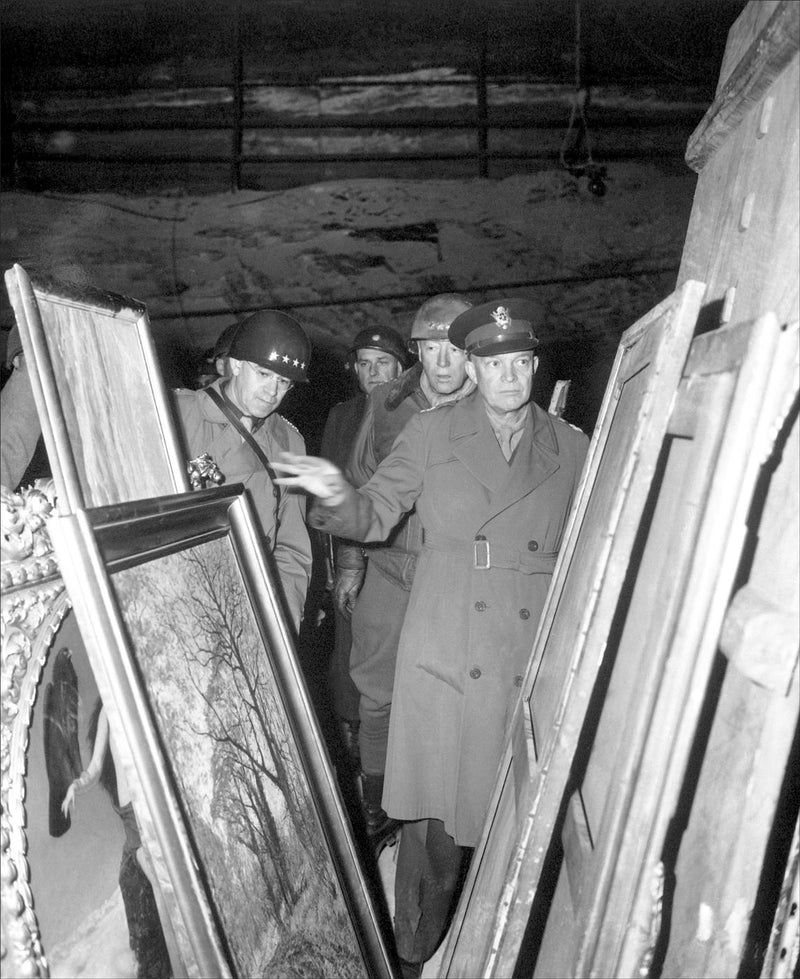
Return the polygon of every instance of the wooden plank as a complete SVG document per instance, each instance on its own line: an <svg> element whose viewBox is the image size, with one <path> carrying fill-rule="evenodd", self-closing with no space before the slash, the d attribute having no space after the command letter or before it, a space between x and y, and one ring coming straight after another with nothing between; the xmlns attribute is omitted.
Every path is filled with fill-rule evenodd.
<svg viewBox="0 0 800 979"><path fill-rule="evenodd" d="M796 59L774 83L762 107L746 116L735 133L719 148L700 175L677 282L692 278L707 282L706 302L710 312L717 312L713 326L754 319L766 309L773 310L783 324L797 319L800 257L800 192L799 179L800 61Z"/></svg>
<svg viewBox="0 0 800 979"><path fill-rule="evenodd" d="M664 876L662 860L666 835L677 809L714 659L720 627L738 565L745 534L746 519L759 472L799 381L792 357L786 356L776 318L769 314L744 331L721 331L730 342L731 358L727 371L706 372L695 362L695 374L685 376L678 393L704 391L693 437L672 440L637 579L656 577L638 593L636 588L626 613L613 672L630 696L623 709L611 696L604 703L583 787L590 822L594 808L601 817L595 833L594 868L584 886L584 907L577 928L580 939L573 975L635 975L648 968L655 950L653 876Z"/></svg>
<svg viewBox="0 0 800 979"><path fill-rule="evenodd" d="M800 44L800 6L793 0L783 0L735 67L702 120L691 136L687 146L686 163L699 173L711 157L751 110L764 97L774 81L797 55Z"/></svg>
<svg viewBox="0 0 800 979"><path fill-rule="evenodd" d="M796 804L786 792L790 766L796 763L798 676L786 649L766 642L750 597L764 597L783 614L797 615L798 591L797 525L800 424L796 418L780 435L781 441L752 512L745 558L740 572L742 588L725 617L729 628L747 597L748 613L737 618L735 635L722 634L720 640L731 660L718 662L716 700L709 706L707 743L693 763L694 795L674 828L674 891L670 896L669 929L660 952L662 976L710 976L758 974L774 912L775 882L781 878L787 855L784 827L796 818ZM765 308L774 310L782 324L798 320L799 165L800 69L795 58L707 162L700 174L678 281L691 278L708 281L707 303L727 310L727 322L752 318ZM777 8L777 2L749 2L730 32L718 92ZM786 963L762 975L780 975ZM791 642L797 651L797 626Z"/></svg>
<svg viewBox="0 0 800 979"><path fill-rule="evenodd" d="M562 831L562 842L564 853L564 861L570 892L573 913L576 914L581 905L584 883L588 878L587 869L588 861L594 848L586 812L580 791L576 790L569 798Z"/></svg>
<svg viewBox="0 0 800 979"><path fill-rule="evenodd" d="M739 663L761 647L762 631L756 619L757 640L744 634L719 684L716 707L709 724L707 747L696 764L694 797L681 827L680 848L675 859L675 879L680 883L671 899L669 939L664 948L663 974L673 976L713 976L737 974L743 961L758 975L758 958L767 945L782 866L788 860L786 832L796 817L796 802L787 791L797 730L798 676L796 664L786 686L780 647L772 658L765 648L767 675L755 673L751 662L740 670ZM752 558L743 564L742 589L769 596L779 604L783 613L793 612L795 620L792 643L795 658L798 646L798 502L800 498L800 423L796 417L780 432L775 454L766 463L767 474L758 503L749 516ZM723 623L722 642L735 597ZM762 972L764 976L781 975L779 970Z"/></svg>
<svg viewBox="0 0 800 979"><path fill-rule="evenodd" d="M579 669L596 671L656 461L674 394L698 316L703 283L687 283L623 334L602 407L537 636L512 727L513 732L488 814L442 960L440 976L510 975L519 954L550 837L557 818L586 701L569 699ZM568 704L579 710L566 717Z"/></svg>
<svg viewBox="0 0 800 979"><path fill-rule="evenodd" d="M724 53L715 94L719 93L755 39L767 24L782 0L758 0L758 2L748 2L729 30L726 48Z"/></svg>

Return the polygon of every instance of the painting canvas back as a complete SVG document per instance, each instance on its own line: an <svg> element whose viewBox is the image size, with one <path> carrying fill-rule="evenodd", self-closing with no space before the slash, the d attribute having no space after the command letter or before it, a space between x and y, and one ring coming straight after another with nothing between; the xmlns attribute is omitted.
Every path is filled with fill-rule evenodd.
<svg viewBox="0 0 800 979"><path fill-rule="evenodd" d="M59 512L71 512L81 506L99 506L189 490L188 481L143 305L126 297L44 279L32 280L18 264L6 272L6 284L18 325L49 460L58 493Z"/></svg>

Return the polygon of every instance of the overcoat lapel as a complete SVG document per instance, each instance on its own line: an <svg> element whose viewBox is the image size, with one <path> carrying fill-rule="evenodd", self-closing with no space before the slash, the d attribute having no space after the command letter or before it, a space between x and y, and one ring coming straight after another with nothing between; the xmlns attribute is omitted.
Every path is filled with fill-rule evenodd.
<svg viewBox="0 0 800 979"><path fill-rule="evenodd" d="M480 398L476 395L464 402L464 410L457 413L451 432L454 453L476 479L489 489L491 498L486 518L487 521L534 490L559 468L557 443L552 423L547 413L531 402L530 408L532 417L515 452L510 466L498 465L497 443Z"/></svg>
<svg viewBox="0 0 800 979"><path fill-rule="evenodd" d="M480 396L475 393L460 402L454 411L450 435L454 454L470 473L493 494L501 488L507 476L503 467L497 465L497 443L488 421Z"/></svg>
<svg viewBox="0 0 800 979"><path fill-rule="evenodd" d="M492 516L496 515L536 489L559 468L557 443L552 423L546 412L531 402L530 408L532 417L512 458L512 463L508 468L508 477L492 500Z"/></svg>

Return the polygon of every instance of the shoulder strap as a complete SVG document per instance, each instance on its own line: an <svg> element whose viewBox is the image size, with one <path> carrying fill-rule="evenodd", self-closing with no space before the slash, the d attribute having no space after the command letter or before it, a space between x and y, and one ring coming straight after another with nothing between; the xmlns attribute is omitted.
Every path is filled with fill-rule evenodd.
<svg viewBox="0 0 800 979"><path fill-rule="evenodd" d="M210 387L205 389L206 393L220 409L240 435L244 438L266 470L271 481L276 503L276 509L280 504L280 487L275 483L276 476L271 464L263 450L253 437L252 433L245 428L235 413L216 389ZM278 515L277 508L275 517L277 530Z"/></svg>

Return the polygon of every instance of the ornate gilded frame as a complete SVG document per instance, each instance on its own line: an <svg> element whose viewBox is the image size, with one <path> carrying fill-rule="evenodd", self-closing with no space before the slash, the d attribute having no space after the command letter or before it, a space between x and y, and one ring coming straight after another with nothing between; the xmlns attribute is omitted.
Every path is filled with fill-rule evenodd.
<svg viewBox="0 0 800 979"><path fill-rule="evenodd" d="M4 495L2 503L2 559L0 567L2 586L2 703L0 741L0 767L2 778L2 812L0 816L0 875L3 945L2 967L5 975L37 977L49 974L33 904L28 865L25 802L26 761L33 704L52 641L70 606L44 522L54 510L54 487L51 483L30 488L12 496Z"/></svg>

